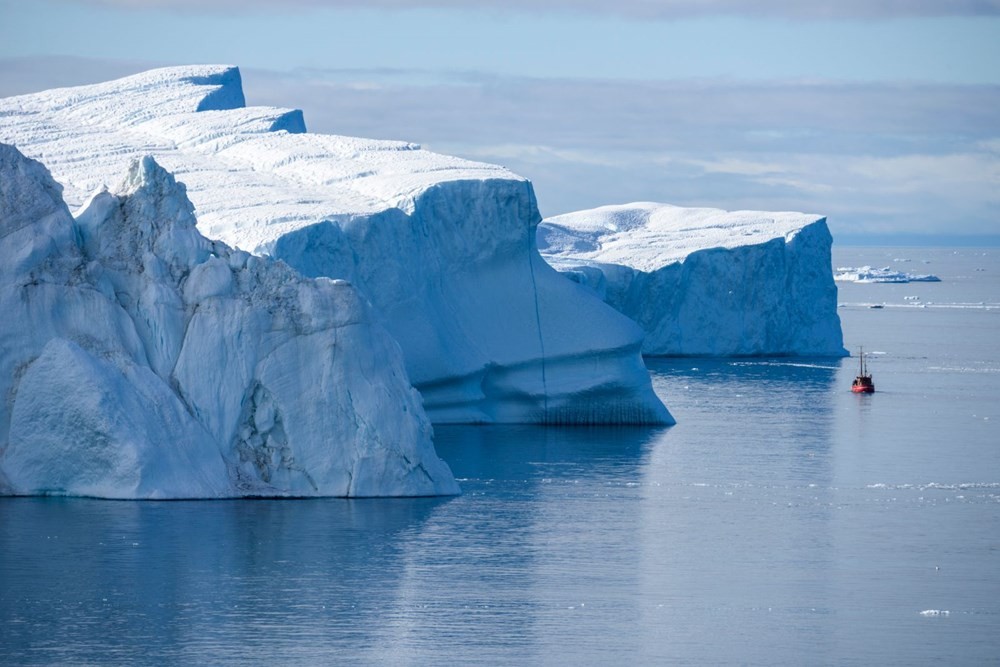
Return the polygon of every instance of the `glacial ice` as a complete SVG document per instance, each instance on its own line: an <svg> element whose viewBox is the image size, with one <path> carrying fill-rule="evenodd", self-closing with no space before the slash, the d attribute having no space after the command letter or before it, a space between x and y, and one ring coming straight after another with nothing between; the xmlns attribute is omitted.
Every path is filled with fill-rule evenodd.
<svg viewBox="0 0 1000 667"><path fill-rule="evenodd" d="M824 217L788 212L728 211L642 202L570 213L546 219L538 228L538 245L543 256L552 266L586 287L639 324L646 333L643 354L671 356L744 356L769 355L846 356L837 308L837 292L831 269L831 236Z"/></svg>
<svg viewBox="0 0 1000 667"><path fill-rule="evenodd" d="M421 393L426 411L434 422L672 423L673 419L654 393L640 354L643 331L579 285L560 276L538 254L535 231L540 218L531 184L503 168L431 153L414 144L306 133L301 111L245 106L239 71L226 65L163 68L104 84L63 89L0 100L0 141L12 142L28 155L45 161L73 204L82 204L88 193L122 173L130 160L148 153L186 184L202 233L229 245L278 258L306 276L347 279L369 299L378 318L403 349L407 374ZM140 325L138 335L156 338L155 354L170 358L180 333L165 329L154 332ZM167 310L175 306L147 293L145 302ZM200 271L226 280L221 270L208 265Z"/></svg>
<svg viewBox="0 0 1000 667"><path fill-rule="evenodd" d="M916 274L894 271L888 267L876 268L869 266L861 267L837 267L833 280L844 282L867 283L897 283L920 282L940 282L940 277L930 274Z"/></svg>
<svg viewBox="0 0 1000 667"><path fill-rule="evenodd" d="M433 452L430 423L407 379L399 346L375 320L365 300L347 282L304 278L281 262L253 256L200 235L184 186L149 157L133 161L118 192L97 191L74 220L45 166L0 143L0 344L0 493L78 495L111 498L206 498L248 496L366 496L455 494L459 489L448 467Z"/></svg>

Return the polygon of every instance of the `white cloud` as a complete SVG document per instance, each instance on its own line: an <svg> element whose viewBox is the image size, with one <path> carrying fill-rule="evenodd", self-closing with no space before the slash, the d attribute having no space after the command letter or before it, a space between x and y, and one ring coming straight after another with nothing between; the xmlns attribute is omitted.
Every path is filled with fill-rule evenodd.
<svg viewBox="0 0 1000 667"><path fill-rule="evenodd" d="M700 167L707 173L732 174L746 176L763 176L781 173L786 167L779 162L764 162L753 160L736 158L732 156L714 160L693 160L692 163Z"/></svg>
<svg viewBox="0 0 1000 667"><path fill-rule="evenodd" d="M984 193L993 193L992 201L1000 201L1000 155L985 153L962 153L946 155L924 155L918 154L884 158L861 157L853 160L847 166L854 175L879 184L880 189L888 193L911 195L931 192L948 193L954 197L975 197Z"/></svg>

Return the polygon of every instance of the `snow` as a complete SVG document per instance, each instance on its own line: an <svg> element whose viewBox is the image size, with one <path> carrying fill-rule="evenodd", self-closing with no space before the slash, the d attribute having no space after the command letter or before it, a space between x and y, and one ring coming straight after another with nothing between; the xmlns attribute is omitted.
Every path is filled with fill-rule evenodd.
<svg viewBox="0 0 1000 667"><path fill-rule="evenodd" d="M888 267L876 268L867 265L862 267L838 267L834 276L835 281L862 283L897 283L920 282L940 282L940 278L930 274L916 274L894 271Z"/></svg>
<svg viewBox="0 0 1000 667"><path fill-rule="evenodd" d="M11 147L0 143L0 309L7 323L0 333L0 471L0 494L80 495L113 498L207 498L249 496L361 496L457 494L455 478L433 450L430 424L406 376L399 347L376 321L364 299L347 282L304 278L282 263L241 252L200 235L184 187L150 157L133 161L123 184L113 192L96 192L74 221L47 169Z"/></svg>
<svg viewBox="0 0 1000 667"><path fill-rule="evenodd" d="M674 356L737 356L770 355L845 356L830 255L832 240L824 217L793 212L727 211L708 208L687 208L648 202L609 206L547 218L538 228L538 245L548 263L589 289L641 325L646 335L643 354Z"/></svg>
<svg viewBox="0 0 1000 667"><path fill-rule="evenodd" d="M434 422L672 423L672 418L654 393L640 354L643 331L578 285L561 277L541 259L534 241L539 216L532 185L504 168L431 153L414 144L306 133L302 114L296 110L245 106L238 69L227 66L194 66L155 70L109 83L50 91L0 100L0 137L47 164L73 206L82 205L92 190L119 177L131 160L149 154L186 185L203 235L256 254L278 258L306 276L349 280L374 305L376 316L402 347L408 376L423 395L424 406ZM144 337L163 334L162 352L173 350L177 332L140 332ZM143 297L170 309L154 293ZM226 286L207 280L217 290Z"/></svg>

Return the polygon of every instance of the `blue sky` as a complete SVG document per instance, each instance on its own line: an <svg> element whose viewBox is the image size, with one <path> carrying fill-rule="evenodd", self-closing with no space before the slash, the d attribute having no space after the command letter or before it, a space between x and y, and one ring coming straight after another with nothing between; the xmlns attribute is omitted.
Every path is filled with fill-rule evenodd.
<svg viewBox="0 0 1000 667"><path fill-rule="evenodd" d="M788 1L687 0L473 1L443 0L351 2L222 0L143 2L139 0L0 2L0 96L102 80L162 65L212 61L241 65L248 103L303 107L310 131L406 139L436 150L503 164L533 180L543 215L634 199L733 208L794 209L827 214L838 241L1000 240L1000 0L847 0L826 4Z"/></svg>

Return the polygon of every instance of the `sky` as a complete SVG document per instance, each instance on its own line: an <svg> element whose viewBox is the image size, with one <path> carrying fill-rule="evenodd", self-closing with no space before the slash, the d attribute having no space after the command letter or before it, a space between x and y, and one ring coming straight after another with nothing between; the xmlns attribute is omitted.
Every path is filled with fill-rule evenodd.
<svg viewBox="0 0 1000 667"><path fill-rule="evenodd" d="M336 0L181 0L153 2L138 0L0 0L0 97L100 81L159 66L196 63L227 63L241 66L247 103L302 108L310 131L412 141L436 151L502 164L533 181L543 216L634 200L731 209L796 210L827 215L837 243L1000 243L1000 0L844 0L829 3L794 0Z"/></svg>

